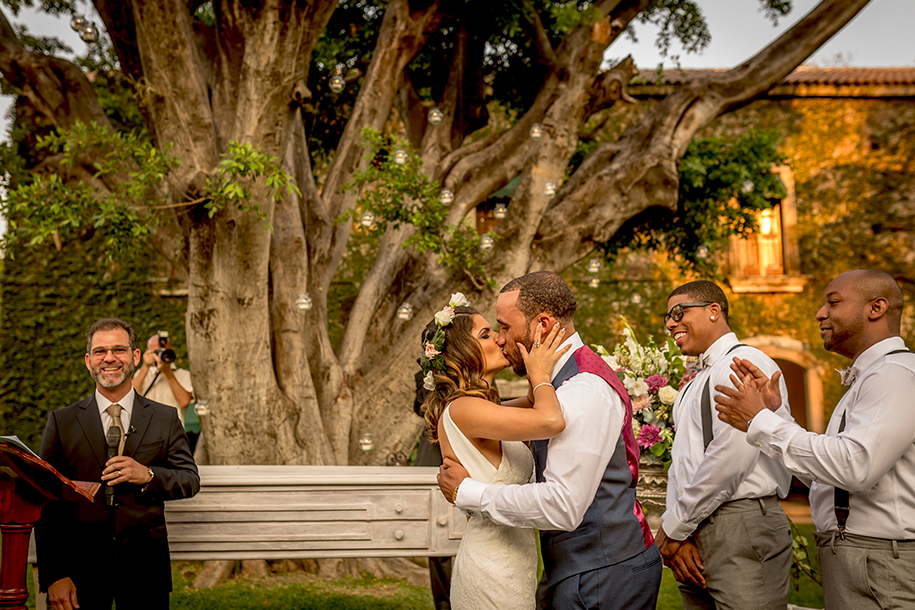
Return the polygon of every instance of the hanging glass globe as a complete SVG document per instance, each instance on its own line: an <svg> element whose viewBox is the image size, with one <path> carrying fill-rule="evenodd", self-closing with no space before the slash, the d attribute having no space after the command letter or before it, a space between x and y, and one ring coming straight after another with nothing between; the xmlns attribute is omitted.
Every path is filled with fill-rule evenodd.
<svg viewBox="0 0 915 610"><path fill-rule="evenodd" d="M85 26L80 33L80 37L84 42L89 43L96 43L99 39L99 33L97 28L93 22L88 22Z"/></svg>
<svg viewBox="0 0 915 610"><path fill-rule="evenodd" d="M341 74L339 69L337 73L330 78L328 85L332 92L336 93L340 93L344 89L346 85L345 81Z"/></svg>
<svg viewBox="0 0 915 610"><path fill-rule="evenodd" d="M363 434L359 439L359 445L361 450L365 452L373 451L374 447L373 439L371 434Z"/></svg>
<svg viewBox="0 0 915 610"><path fill-rule="evenodd" d="M411 304L405 301L397 310L396 316L400 319L406 321L411 319L413 315L413 308Z"/></svg>
<svg viewBox="0 0 915 610"><path fill-rule="evenodd" d="M752 192L755 186L751 180L745 180L741 186L741 191L746 194Z"/></svg>
<svg viewBox="0 0 915 610"><path fill-rule="evenodd" d="M544 189L544 194L548 196L554 196L556 193L556 185L551 182L546 182Z"/></svg>
<svg viewBox="0 0 915 610"><path fill-rule="evenodd" d="M206 416L208 413L208 404L204 401L197 401L195 405L195 410L198 416Z"/></svg>
<svg viewBox="0 0 915 610"><path fill-rule="evenodd" d="M631 297L631 301L632 303L637 305L641 303L642 302L642 298L640 294L638 293L633 293Z"/></svg>
<svg viewBox="0 0 915 610"><path fill-rule="evenodd" d="M360 220L361 225L367 228L371 228L375 222L375 216L371 211L366 211L361 215Z"/></svg>
<svg viewBox="0 0 915 610"><path fill-rule="evenodd" d="M529 134L532 139L539 139L542 135L543 131L541 126L538 124L534 124L531 128Z"/></svg>
<svg viewBox="0 0 915 610"><path fill-rule="evenodd" d="M436 107L436 108L431 109L428 115L428 119L431 124L438 124L443 120L444 116L443 112Z"/></svg>
<svg viewBox="0 0 915 610"><path fill-rule="evenodd" d="M440 201L443 205L448 206L454 201L454 196L453 192L447 189L443 189L440 193Z"/></svg>
<svg viewBox="0 0 915 610"><path fill-rule="evenodd" d="M591 278L588 284L590 288L597 288L600 284L600 279L596 277L592 278Z"/></svg>
<svg viewBox="0 0 915 610"><path fill-rule="evenodd" d="M602 262L596 258L591 258L587 266L587 271L590 273L595 274L599 272L602 266Z"/></svg>
<svg viewBox="0 0 915 610"><path fill-rule="evenodd" d="M708 247L704 246L700 246L697 251L695 256L699 259L704 259L708 257L709 251Z"/></svg>
<svg viewBox="0 0 915 610"><path fill-rule="evenodd" d="M86 24L86 19L84 15L79 13L77 14L73 14L70 21L70 25L71 29L77 32L81 32Z"/></svg>
<svg viewBox="0 0 915 610"><path fill-rule="evenodd" d="M295 302L296 307L300 310L307 311L311 309L313 305L313 301L309 295L303 293L299 295Z"/></svg>
<svg viewBox="0 0 915 610"><path fill-rule="evenodd" d="M407 153L403 150L397 150L394 154L394 162L398 165L404 165L407 160Z"/></svg>
<svg viewBox="0 0 915 610"><path fill-rule="evenodd" d="M486 251L491 250L494 246L494 240L490 235L485 235L481 237L480 244L480 249Z"/></svg>
<svg viewBox="0 0 915 610"><path fill-rule="evenodd" d="M500 220L505 218L507 214L507 206L501 203L496 205L493 211L493 215L495 219L500 219Z"/></svg>

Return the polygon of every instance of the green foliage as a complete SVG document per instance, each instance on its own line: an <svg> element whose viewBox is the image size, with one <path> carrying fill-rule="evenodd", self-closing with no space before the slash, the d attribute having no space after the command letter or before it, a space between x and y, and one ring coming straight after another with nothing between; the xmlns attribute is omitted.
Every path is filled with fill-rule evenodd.
<svg viewBox="0 0 915 610"><path fill-rule="evenodd" d="M678 167L678 209L674 215L668 209L651 208L627 222L602 248L609 258L615 258L623 248L641 248L658 251L666 251L681 258L685 267L712 274L717 270L715 258L706 256L708 249L719 250L731 235L747 235L756 229L755 214L785 196L785 188L770 168L785 161L778 149L779 136L776 132L750 130L738 137L732 138L717 137L692 140Z"/></svg>
<svg viewBox="0 0 915 610"><path fill-rule="evenodd" d="M139 334L142 350L146 338L161 328L169 331L179 358L185 358L185 301L156 295L149 276L162 273L155 266L157 261L147 251L140 256L127 255L108 262L100 254L110 237L110 225L100 229L61 230L62 252L46 246L33 247L18 239L8 243L9 250L0 277L0 298L3 304L0 321L0 418L4 423L2 434L16 434L34 449L38 449L48 413L88 396L94 386L84 364L86 330L98 318L118 316L133 324ZM176 288L167 283L155 287Z"/></svg>
<svg viewBox="0 0 915 610"><path fill-rule="evenodd" d="M440 200L440 184L430 180L422 171L422 158L403 141L389 139L375 130L364 129L363 141L370 164L364 171L356 172L345 188L360 191L358 206L344 213L336 222L341 222L348 218L355 220L367 211L375 215L375 224L367 230L380 235L391 225L396 229L407 223L418 229L404 241L404 246L421 253L429 251L438 255L438 262L453 271L463 271L478 283L493 284L493 280L487 277L476 229L465 222L455 226L446 224L448 209ZM395 162L394 156L401 151L407 157L403 164Z"/></svg>
<svg viewBox="0 0 915 610"><path fill-rule="evenodd" d="M809 550L810 544L809 540L803 535L799 531L797 526L793 522L789 521L791 529L792 541L792 555L793 559L791 571L795 590L800 590L800 579L802 574L807 576L817 584L822 586L818 569L813 567Z"/></svg>

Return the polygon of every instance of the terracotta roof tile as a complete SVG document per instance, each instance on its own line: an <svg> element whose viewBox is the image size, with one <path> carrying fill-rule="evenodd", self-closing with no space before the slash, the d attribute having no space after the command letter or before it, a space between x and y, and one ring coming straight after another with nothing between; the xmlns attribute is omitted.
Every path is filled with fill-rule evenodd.
<svg viewBox="0 0 915 610"><path fill-rule="evenodd" d="M879 85L915 85L915 67L891 67L881 68L859 67L825 67L801 66L787 76L779 85L852 85L856 86ZM726 72L728 69L667 69L662 72L661 85L676 85L695 78ZM640 70L637 76L652 84L656 84L658 75L656 70Z"/></svg>

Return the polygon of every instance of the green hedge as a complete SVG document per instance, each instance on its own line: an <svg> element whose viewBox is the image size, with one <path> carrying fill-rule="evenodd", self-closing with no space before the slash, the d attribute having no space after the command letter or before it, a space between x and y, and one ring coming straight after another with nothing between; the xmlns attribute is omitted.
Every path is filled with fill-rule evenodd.
<svg viewBox="0 0 915 610"><path fill-rule="evenodd" d="M0 412L3 422L0 435L17 435L34 449L38 449L49 411L68 405L88 395L95 387L84 365L85 333L94 321L103 317L121 317L135 326L144 350L146 339L160 329L168 330L179 358L186 359L185 324L186 299L157 296L155 290L163 287L163 283L149 280L155 269L161 267L151 254L136 260L106 261L98 257L104 235L101 230L62 235L63 249L59 253L52 244L35 246L13 245L6 254L0 278L0 299Z"/></svg>

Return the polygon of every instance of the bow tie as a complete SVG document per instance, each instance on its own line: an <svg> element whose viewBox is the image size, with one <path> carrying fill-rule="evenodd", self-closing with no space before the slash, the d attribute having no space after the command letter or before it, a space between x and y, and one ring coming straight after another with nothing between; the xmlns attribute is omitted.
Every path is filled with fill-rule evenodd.
<svg viewBox="0 0 915 610"><path fill-rule="evenodd" d="M853 366L851 366L844 368L835 370L841 375L841 383L845 386L849 386L855 381L857 372L857 368Z"/></svg>
<svg viewBox="0 0 915 610"><path fill-rule="evenodd" d="M705 354L700 354L696 361L689 364L687 368L690 372L697 373L707 368L710 366L709 360L709 356Z"/></svg>

